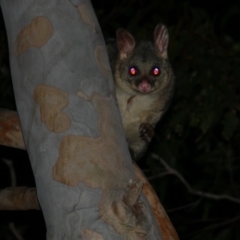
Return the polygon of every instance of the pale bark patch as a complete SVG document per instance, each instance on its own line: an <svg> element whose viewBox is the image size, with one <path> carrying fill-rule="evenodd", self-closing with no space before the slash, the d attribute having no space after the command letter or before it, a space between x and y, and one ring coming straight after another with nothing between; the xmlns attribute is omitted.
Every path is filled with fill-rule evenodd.
<svg viewBox="0 0 240 240"><path fill-rule="evenodd" d="M90 97L85 93L81 91L78 91L77 94L77 96L82 98L87 101L91 101L91 97Z"/></svg>
<svg viewBox="0 0 240 240"><path fill-rule="evenodd" d="M59 89L55 87L44 85L38 85L35 90L34 94L34 98L38 105L39 105L41 117L41 120L45 125L48 130L58 133L66 131L70 126L71 125L71 121L68 115L62 111L69 103L68 96L69 94L60 89Z"/></svg>
<svg viewBox="0 0 240 240"><path fill-rule="evenodd" d="M83 234L82 239L91 240L104 240L103 236L98 233L94 231L88 230L90 229L85 228L84 230L83 228Z"/></svg>
<svg viewBox="0 0 240 240"><path fill-rule="evenodd" d="M15 52L17 56L21 55L31 47L34 47L39 48L46 44L53 34L53 27L50 21L47 17L42 16L38 16L33 19L30 23L21 30L16 39L15 46Z"/></svg>
<svg viewBox="0 0 240 240"><path fill-rule="evenodd" d="M104 188L107 184L111 182L115 175L113 170L108 165L108 160L112 159L103 152L108 150L113 156L112 146L107 142L105 137L100 137L96 138L80 136L67 136L62 139L61 144L59 148L59 157L53 169L53 178L58 181L70 186L77 186L80 182L84 182L86 186L95 188L99 187Z"/></svg>
<svg viewBox="0 0 240 240"><path fill-rule="evenodd" d="M91 10L87 4L82 4L77 7L81 17L84 22L91 27L92 31L95 33L97 33L96 26L94 22L95 22L94 19L92 9Z"/></svg>
<svg viewBox="0 0 240 240"><path fill-rule="evenodd" d="M99 67L102 72L107 79L110 80L111 78L111 71L108 64L108 60L106 54L106 50L101 46L97 46L95 49L95 57L97 61Z"/></svg>
<svg viewBox="0 0 240 240"><path fill-rule="evenodd" d="M123 180L129 172L124 163L123 155L119 147L118 133L115 127L117 123L112 116L114 101L112 97L108 98L95 93L90 97L81 91L76 94L87 101L91 102L96 110L99 114L99 119L98 126L100 134L100 137L68 135L62 139L59 149L59 157L53 169L53 178L67 185L76 186L81 182L85 182L86 186L95 188L99 187L103 189L116 184L116 183L111 180L114 179L117 171L122 177Z"/></svg>

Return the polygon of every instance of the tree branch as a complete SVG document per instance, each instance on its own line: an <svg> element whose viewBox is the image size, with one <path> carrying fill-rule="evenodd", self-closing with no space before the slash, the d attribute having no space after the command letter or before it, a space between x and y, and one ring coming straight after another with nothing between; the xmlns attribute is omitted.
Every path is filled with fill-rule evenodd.
<svg viewBox="0 0 240 240"><path fill-rule="evenodd" d="M0 109L0 145L2 145L20 149L25 149L25 146L21 130L20 122L18 116L17 112L3 109Z"/></svg>
<svg viewBox="0 0 240 240"><path fill-rule="evenodd" d="M178 235L173 226L158 197L156 193L152 187L143 173L135 162L133 162L134 170L136 176L140 181L144 183L143 190L143 192L147 199L150 205L159 225L161 230L162 230L163 239L166 240L177 240L179 239Z"/></svg>
<svg viewBox="0 0 240 240"><path fill-rule="evenodd" d="M39 210L40 208L37 198L36 188L18 187L10 187L12 188L7 188L0 190L0 210L28 210L32 209Z"/></svg>

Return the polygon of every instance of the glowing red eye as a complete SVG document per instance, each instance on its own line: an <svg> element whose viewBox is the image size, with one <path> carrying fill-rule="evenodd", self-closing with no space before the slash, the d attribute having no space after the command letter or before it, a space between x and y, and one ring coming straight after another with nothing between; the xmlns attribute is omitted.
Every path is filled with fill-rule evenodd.
<svg viewBox="0 0 240 240"><path fill-rule="evenodd" d="M131 76L136 75L137 71L138 70L134 67L131 67L129 70L130 75L133 75Z"/></svg>
<svg viewBox="0 0 240 240"><path fill-rule="evenodd" d="M160 73L160 69L158 67L154 67L152 71L152 72L154 76L158 76Z"/></svg>

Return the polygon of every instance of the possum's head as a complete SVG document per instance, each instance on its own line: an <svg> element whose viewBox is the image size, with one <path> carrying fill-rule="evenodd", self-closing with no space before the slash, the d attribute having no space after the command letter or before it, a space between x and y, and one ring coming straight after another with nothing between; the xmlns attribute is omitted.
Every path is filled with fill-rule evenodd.
<svg viewBox="0 0 240 240"><path fill-rule="evenodd" d="M154 33L154 44L146 41L142 41L137 45L133 36L127 31L123 29L118 29L116 33L117 37L117 43L119 54L115 69L115 77L116 85L126 91L130 93L148 94L154 92L159 92L162 90L169 80L171 68L167 59L168 32L165 26L161 24L156 26Z"/></svg>

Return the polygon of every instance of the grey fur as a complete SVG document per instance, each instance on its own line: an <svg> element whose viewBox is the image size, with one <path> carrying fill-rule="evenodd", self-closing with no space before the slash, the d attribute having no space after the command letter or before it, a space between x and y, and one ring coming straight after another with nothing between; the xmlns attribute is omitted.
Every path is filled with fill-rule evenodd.
<svg viewBox="0 0 240 240"><path fill-rule="evenodd" d="M117 37L116 42L112 40L110 44L107 44L108 51L116 88L116 94L128 145L131 153L134 160L138 160L143 154L147 148L148 142L140 137L139 127L143 124L150 124L153 129L166 111L170 103L174 90L174 75L167 56L168 33L166 27L160 24L155 28L154 37L154 42L142 41L136 44L134 38L128 31L121 29L120 33L117 32ZM150 87L150 92L142 92L138 89L142 82L146 82ZM155 76L151 73L154 66L158 67L161 72L159 76ZM129 66L134 66L137 70L137 74L133 76L129 73Z"/></svg>

